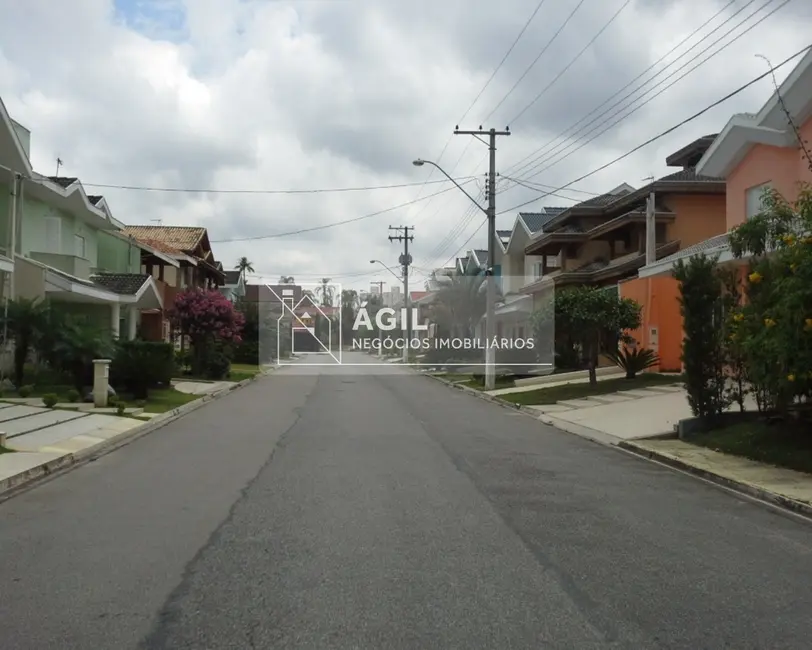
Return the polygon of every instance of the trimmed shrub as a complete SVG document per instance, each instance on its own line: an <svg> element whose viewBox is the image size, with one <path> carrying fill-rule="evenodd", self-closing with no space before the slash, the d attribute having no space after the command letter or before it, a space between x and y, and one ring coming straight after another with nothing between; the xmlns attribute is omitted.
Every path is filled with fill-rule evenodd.
<svg viewBox="0 0 812 650"><path fill-rule="evenodd" d="M33 386L29 385L24 385L19 388L18 393L21 398L29 398L33 391Z"/></svg>
<svg viewBox="0 0 812 650"><path fill-rule="evenodd" d="M48 408L53 408L57 404L59 400L57 395L53 393L50 393L43 395L42 400L44 405Z"/></svg>
<svg viewBox="0 0 812 650"><path fill-rule="evenodd" d="M66 393L67 400L71 403L75 403L79 401L80 397L80 392L75 389L71 389Z"/></svg>
<svg viewBox="0 0 812 650"><path fill-rule="evenodd" d="M172 345L164 342L144 341L134 340L119 343L117 353L113 361L111 372L111 382L122 387L136 399L146 399L150 388L169 384L175 368L175 353Z"/></svg>

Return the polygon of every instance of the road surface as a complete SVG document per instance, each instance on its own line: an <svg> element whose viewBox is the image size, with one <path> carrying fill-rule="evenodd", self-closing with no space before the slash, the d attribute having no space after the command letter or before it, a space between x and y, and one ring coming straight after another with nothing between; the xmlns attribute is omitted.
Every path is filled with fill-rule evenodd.
<svg viewBox="0 0 812 650"><path fill-rule="evenodd" d="M0 504L0 646L3 650L238 649L540 649L809 649L812 629L812 527L792 517L652 463L543 426L537 422L400 368L346 367L285 369L207 406L107 456ZM344 358L360 363L372 360L358 353Z"/></svg>

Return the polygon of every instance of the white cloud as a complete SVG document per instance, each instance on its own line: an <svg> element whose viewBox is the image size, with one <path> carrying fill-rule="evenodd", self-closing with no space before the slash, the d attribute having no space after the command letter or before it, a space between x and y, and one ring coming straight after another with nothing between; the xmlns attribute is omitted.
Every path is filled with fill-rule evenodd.
<svg viewBox="0 0 812 650"><path fill-rule="evenodd" d="M42 173L53 173L57 155L65 162L61 173L80 177L86 183L220 189L284 189L383 185L423 181L430 171L410 165L415 157L435 158L451 138L440 163L455 175L485 174L484 146L450 133L537 4L536 0L512 0L470 9L470 3L381 0L314 2L251 0L104 0L29 0L5 6L0 33L0 87L10 114L32 130L32 163ZM517 163L594 109L724 6L695 0L660 2L639 0L631 4L584 55L510 127L514 135L499 142L498 169L507 175ZM342 226L280 238L215 244L215 253L228 268L243 254L272 278L289 273L303 280L327 274L360 287L387 272L370 272L369 259L378 258L396 266L399 246L388 241L388 225L417 225L413 250L416 264L424 267L450 259L482 219L478 213L443 250L435 250L468 209L468 200L455 190L414 206ZM142 192L89 187L106 196L115 216L127 223L203 224L213 240L237 239L305 229L374 212L418 197L420 187L362 192L275 195ZM557 186L588 172L710 103L764 70L763 53L776 63L805 45L812 6L795 1L607 133L530 180ZM585 2L553 44L486 124L485 117L509 90L577 3L548 0L462 126L503 127L565 67L623 2ZM580 189L598 192L665 172L664 157L698 135L719 131L731 112L756 110L771 92L767 79L704 117L579 185ZM533 197L532 191L515 187L498 196L500 210ZM754 2L677 64L673 70L763 3ZM501 215L499 228L511 227L513 214ZM470 244L484 245L484 227ZM567 201L551 196L541 203L560 204ZM444 186L427 185L424 196ZM726 15L748 3L741 0Z"/></svg>

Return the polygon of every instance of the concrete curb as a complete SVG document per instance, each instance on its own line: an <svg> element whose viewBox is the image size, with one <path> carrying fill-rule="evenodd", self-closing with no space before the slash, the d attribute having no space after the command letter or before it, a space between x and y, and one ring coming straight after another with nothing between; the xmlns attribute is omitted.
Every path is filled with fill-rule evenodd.
<svg viewBox="0 0 812 650"><path fill-rule="evenodd" d="M812 517L812 505L756 486L725 477L702 468L697 467L670 455L654 451L638 445L631 441L621 441L618 446L625 450L648 459L691 474L730 490L807 517Z"/></svg>
<svg viewBox="0 0 812 650"><path fill-rule="evenodd" d="M635 444L635 441L621 439L606 433L559 419L546 414L541 414L468 387L454 384L438 376L425 375L446 385L475 395L481 399L498 404L511 410L522 412L545 424L561 431L579 436L597 443L610 446L688 473L735 492L794 513L812 518L812 505L748 484L737 481L694 466L668 455L655 452ZM673 432L648 437L645 439L673 439L677 436Z"/></svg>
<svg viewBox="0 0 812 650"><path fill-rule="evenodd" d="M253 377L241 381L229 387L201 397L160 415L120 434L74 453L69 453L0 481L0 503L34 486L44 480L63 474L84 464L95 460L181 418L191 412L230 393L271 374L274 370L259 373Z"/></svg>

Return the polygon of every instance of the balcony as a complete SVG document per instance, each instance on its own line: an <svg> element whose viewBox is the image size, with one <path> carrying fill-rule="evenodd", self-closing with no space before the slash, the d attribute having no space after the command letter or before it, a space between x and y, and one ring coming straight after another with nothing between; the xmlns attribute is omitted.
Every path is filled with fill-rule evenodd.
<svg viewBox="0 0 812 650"><path fill-rule="evenodd" d="M89 260L74 255L38 252L32 252L28 255L31 259L83 280L89 280L91 273L91 264Z"/></svg>

